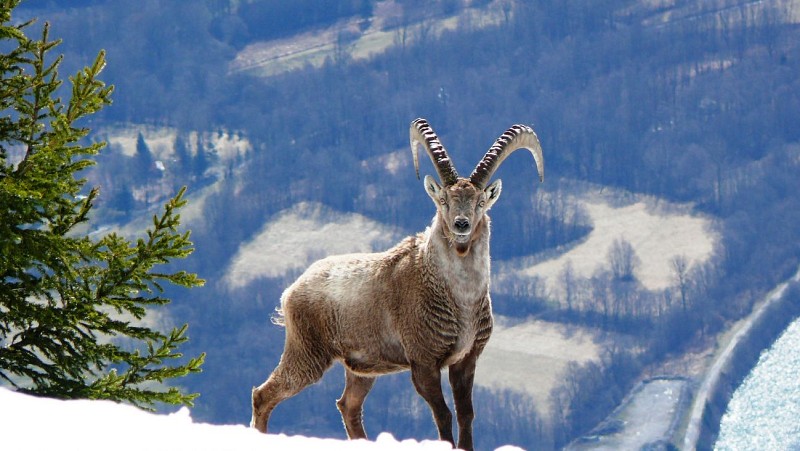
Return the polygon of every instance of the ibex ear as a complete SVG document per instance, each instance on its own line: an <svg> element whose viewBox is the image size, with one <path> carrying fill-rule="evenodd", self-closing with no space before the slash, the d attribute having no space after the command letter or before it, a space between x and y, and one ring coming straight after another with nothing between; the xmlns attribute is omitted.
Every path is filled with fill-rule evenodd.
<svg viewBox="0 0 800 451"><path fill-rule="evenodd" d="M486 196L486 201L485 210L489 209L499 197L502 190L502 182L498 179L483 190Z"/></svg>
<svg viewBox="0 0 800 451"><path fill-rule="evenodd" d="M426 175L424 179L424 186L427 193L431 198L437 206L440 202L441 192L442 188L435 180L432 176Z"/></svg>

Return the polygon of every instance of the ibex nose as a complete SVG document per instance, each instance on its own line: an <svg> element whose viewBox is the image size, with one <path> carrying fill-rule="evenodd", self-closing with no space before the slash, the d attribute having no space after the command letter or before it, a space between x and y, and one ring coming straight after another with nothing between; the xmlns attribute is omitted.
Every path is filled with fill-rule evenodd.
<svg viewBox="0 0 800 451"><path fill-rule="evenodd" d="M457 217L454 222L454 226L456 230L456 232L460 233L464 233L468 231L470 224L468 219L464 217Z"/></svg>

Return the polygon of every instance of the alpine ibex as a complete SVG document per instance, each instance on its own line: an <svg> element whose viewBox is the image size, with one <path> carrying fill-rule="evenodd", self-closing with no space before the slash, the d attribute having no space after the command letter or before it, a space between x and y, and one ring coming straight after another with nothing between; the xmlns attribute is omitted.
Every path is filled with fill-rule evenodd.
<svg viewBox="0 0 800 451"><path fill-rule="evenodd" d="M415 169L419 179L418 144L423 146L434 164L442 185L429 176L424 177L424 188L436 206L436 214L425 232L407 238L386 252L354 254L327 257L312 264L282 295L279 321L286 327L285 348L278 366L261 386L253 389L251 426L265 433L269 417L276 405L319 379L335 360L343 362L346 374L345 390L337 402L349 439L366 438L362 422L362 405L377 376L410 369L414 386L431 408L440 439L453 443L452 416L443 396L440 379L442 369L448 366L459 428L458 447L472 450L472 391L476 362L490 337L492 322L489 288L490 276L490 220L486 213L501 194L501 181L487 183L503 161L514 151L524 148L532 152L541 182L543 178L543 158L540 144L534 130L524 125L514 125L498 138L468 178L460 178L435 133L423 118L411 123L410 140Z"/></svg>

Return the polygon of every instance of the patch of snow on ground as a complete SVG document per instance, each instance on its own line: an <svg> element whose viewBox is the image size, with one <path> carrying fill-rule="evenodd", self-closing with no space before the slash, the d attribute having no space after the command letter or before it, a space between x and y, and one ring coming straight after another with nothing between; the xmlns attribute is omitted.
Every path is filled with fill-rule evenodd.
<svg viewBox="0 0 800 451"><path fill-rule="evenodd" d="M550 394L553 388L561 384L569 362L583 363L599 359L600 347L586 329L574 328L538 320L508 327L502 325L504 319L498 316L491 337L477 365L475 380L476 385L494 389L514 390L532 397L537 410L542 417L548 417L550 413Z"/></svg>
<svg viewBox="0 0 800 451"><path fill-rule="evenodd" d="M112 127L100 130L95 134L97 138L107 141L110 147L114 147L127 156L134 156L136 152L136 143L140 132L153 156L157 159L167 161L171 160L174 155L174 146L178 133L177 129L168 127L157 127L132 124L124 127ZM186 144L190 154L195 155L198 147L198 143L201 139L211 151L219 157L221 161L227 161L239 157L243 157L252 150L252 146L247 138L228 131L208 132L195 132L189 132Z"/></svg>
<svg viewBox="0 0 800 451"><path fill-rule="evenodd" d="M175 140L177 133L176 129L165 127L155 127L131 125L123 128L111 128L99 131L97 134L100 138L107 141L110 147L115 147L121 151L125 156L134 156L136 152L136 144L138 136L141 133L150 151L155 158L160 159L165 159L172 154Z"/></svg>
<svg viewBox="0 0 800 451"><path fill-rule="evenodd" d="M393 176L397 175L400 170L410 165L410 161L406 154L407 150L405 149L395 151L379 155L362 161L361 164L362 168L366 171L384 171Z"/></svg>
<svg viewBox="0 0 800 451"><path fill-rule="evenodd" d="M571 262L576 277L589 278L597 271L607 267L607 257L612 244L617 238L629 241L641 263L635 270L634 275L644 287L650 290L662 290L674 285L674 272L670 264L675 257L685 256L690 266L705 262L711 255L714 243L710 220L680 210L679 206L666 204L672 208L652 208L653 201L647 200L621 207L615 207L600 199L579 199L591 219L592 230L585 241L564 254L521 270L520 275L530 277L542 277L549 292L560 298L562 294L559 277L567 262Z"/></svg>
<svg viewBox="0 0 800 451"><path fill-rule="evenodd" d="M117 451L136 450L238 450L347 450L451 450L449 443L437 441L396 440L388 433L380 434L374 442L365 440L349 441L281 435L265 435L242 425L215 425L193 422L188 409L184 407L176 413L167 415L152 414L130 406L107 401L74 400L66 401L35 397L0 388L0 420L3 450L113 450ZM507 446L502 448L507 451L518 448Z"/></svg>
<svg viewBox="0 0 800 451"><path fill-rule="evenodd" d="M210 141L211 147L221 160L226 161L239 157L243 158L252 150L252 146L248 139L238 134L225 131L206 134L208 135L204 137ZM197 138L193 138L195 143Z"/></svg>
<svg viewBox="0 0 800 451"><path fill-rule="evenodd" d="M313 261L328 255L363 252L386 249L397 241L398 233L392 229L358 214L347 214L336 212L320 204L303 202L279 214L276 219L268 223L260 233L250 242L242 245L233 259L226 276L227 285L233 288L242 287L258 278L270 278L279 277L304 269Z"/></svg>

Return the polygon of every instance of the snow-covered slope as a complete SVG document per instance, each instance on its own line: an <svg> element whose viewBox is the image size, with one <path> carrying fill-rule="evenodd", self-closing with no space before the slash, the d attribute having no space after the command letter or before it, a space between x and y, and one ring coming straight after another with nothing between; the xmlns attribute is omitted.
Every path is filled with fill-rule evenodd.
<svg viewBox="0 0 800 451"><path fill-rule="evenodd" d="M226 276L226 283L233 288L243 287L257 278L274 278L301 271L314 261L325 256L345 253L378 251L386 249L396 242L400 234L395 230L358 214L337 212L318 203L303 202L277 215L276 219L266 224L260 233L251 242L241 245L231 263Z"/></svg>
<svg viewBox="0 0 800 451"><path fill-rule="evenodd" d="M690 264L703 263L711 256L715 240L710 221L691 212L687 206L672 204L643 196L634 203L623 206L614 206L608 200L598 196L576 199L586 210L590 218L592 230L584 242L565 253L520 271L526 276L537 276L545 278L549 290L558 290L559 274L568 262L572 264L575 276L588 279L598 270L606 266L609 250L616 239L623 239L629 242L641 264L634 271L635 276L643 286L651 290L662 290L675 284L671 265L672 258L684 256Z"/></svg>
<svg viewBox="0 0 800 451"><path fill-rule="evenodd" d="M135 156L137 138L141 134L150 151L156 159L167 161L175 159L175 142L179 133L177 129L169 127L158 127L139 124L127 124L123 126L111 126L100 129L93 133L94 139L107 141L109 146L128 156ZM219 159L224 164L238 158L244 158L253 150L252 145L247 138L230 131L204 132L188 132L185 138L188 152L192 155L196 154L199 142L203 142Z"/></svg>
<svg viewBox="0 0 800 451"><path fill-rule="evenodd" d="M2 449L9 451L59 450L106 451L145 450L216 450L347 450L452 450L448 443L436 441L395 440L389 433L380 434L375 441L359 440L350 442L341 440L279 435L265 435L241 425L213 425L193 422L188 409L184 408L173 414L163 415L148 413L131 406L105 401L78 400L66 401L35 397L0 388L0 424ZM507 451L518 448L508 446L501 448Z"/></svg>

